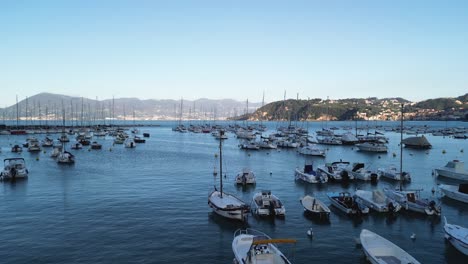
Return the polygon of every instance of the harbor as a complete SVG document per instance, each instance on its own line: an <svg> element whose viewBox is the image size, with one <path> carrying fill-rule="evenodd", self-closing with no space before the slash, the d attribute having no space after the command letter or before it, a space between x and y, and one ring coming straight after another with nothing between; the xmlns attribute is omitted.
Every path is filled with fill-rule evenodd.
<svg viewBox="0 0 468 264"><path fill-rule="evenodd" d="M107 135L90 138L103 146L97 150L85 145L82 149L70 149L79 130L68 136L70 140L64 147L76 157L73 165L59 165L51 155L52 148L43 148L37 152L11 153L12 145L21 145L31 136L43 140L47 134L0 135L1 158L23 157L29 172L28 179L2 182L2 207L1 230L4 242L0 246L0 251L6 263L23 263L33 259L36 263L93 262L98 263L125 262L175 262L179 263L194 262L231 263L234 257L231 246L234 233L238 228L252 228L263 232L274 238L283 237L296 239L292 254L287 250L283 251L292 263L334 262L339 263L366 263L366 257L357 241L362 229L371 230L402 248L421 263L465 263L467 258L444 238L444 216L449 223L466 227L468 216L467 204L443 196L438 184L459 184L459 181L433 174L434 169L445 166L447 162L455 160L466 161L467 141L449 136L435 136L430 133L423 134L433 146L429 150L403 148L404 170L411 173L411 181L402 183L405 189L420 189L422 195L436 201L441 207L441 216L430 216L405 210L389 215L372 211L359 217L350 217L331 204L326 193L348 192L353 195L357 189L371 191L381 188L399 188L400 182L380 177L376 183L364 181L309 183L294 179L295 169L311 163L314 170L319 166L339 160L364 163L367 170L373 170L393 164L399 166L400 141L399 122L382 122L379 128L388 140L387 153L375 153L360 151L353 145L317 145L326 150L326 157L300 154L297 148L285 148L250 150L241 148L242 139L228 129L244 124L220 121L215 125L208 126L226 129L227 139L223 139L223 173L219 174L219 140L210 133L177 132L178 122L159 122L135 128L131 124L118 126L131 138L144 132L149 134L145 142L130 148L115 143L115 136ZM213 212L207 204L207 198L214 186L219 186L219 177L223 177L224 190L235 195L250 205L253 195L264 189L280 198L285 210L284 217L263 217L249 214L244 222L227 219ZM326 221L306 213L299 199L307 195L315 196L331 209ZM252 185L237 184L235 178L246 167L255 172L256 183ZM280 126L287 127L288 123L264 122L265 130L259 133L265 136L276 134ZM319 122L299 124L313 136L322 129L323 124ZM446 129L444 122L408 123L409 126ZM350 126L351 122L330 122L337 134ZM455 122L448 127L464 127L465 123ZM61 134L48 135L57 142ZM261 124L252 122L253 127ZM312 228L313 235L307 235Z"/></svg>

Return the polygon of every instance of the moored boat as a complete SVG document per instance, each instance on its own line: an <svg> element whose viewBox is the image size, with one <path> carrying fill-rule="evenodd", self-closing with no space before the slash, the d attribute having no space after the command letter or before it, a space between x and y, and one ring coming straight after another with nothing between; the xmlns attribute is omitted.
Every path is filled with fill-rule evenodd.
<svg viewBox="0 0 468 264"><path fill-rule="evenodd" d="M306 164L303 170L299 169L301 168L296 168L295 171L295 179L297 180L301 180L305 182L312 183L324 183L328 181L328 177L326 176L322 176L322 173L316 173L318 172L313 170L313 165L311 164Z"/></svg>
<svg viewBox="0 0 468 264"><path fill-rule="evenodd" d="M444 218L445 223L444 226L445 238L458 250L463 253L463 254L468 256L468 228L453 224L452 224L447 223L447 221L445 217Z"/></svg>
<svg viewBox="0 0 468 264"><path fill-rule="evenodd" d="M329 219L330 211L330 210L322 201L315 197L308 195L307 195L300 199L300 200L305 212L312 215L312 216L316 216L321 219Z"/></svg>
<svg viewBox="0 0 468 264"><path fill-rule="evenodd" d="M278 197L272 194L270 190L264 190L253 195L251 208L253 213L259 216L285 216L285 208L283 204Z"/></svg>
<svg viewBox="0 0 468 264"><path fill-rule="evenodd" d="M383 191L379 190L370 191L360 190L356 190L355 194L355 198L357 202L361 203L378 212L387 212L392 213L397 212L401 209L401 205L394 200L386 196Z"/></svg>
<svg viewBox="0 0 468 264"><path fill-rule="evenodd" d="M437 176L441 176L458 180L463 181L468 181L468 172L464 168L464 162L463 162L459 160L452 160L454 161L449 161L444 167L436 168L434 171L436 175Z"/></svg>
<svg viewBox="0 0 468 264"><path fill-rule="evenodd" d="M242 171L237 174L235 180L237 185L238 184L246 185L249 184L255 184L256 182L256 178L254 173L251 169L247 168L243 168Z"/></svg>
<svg viewBox="0 0 468 264"><path fill-rule="evenodd" d="M217 214L226 218L243 221L246 221L248 214L250 209L248 205L240 199L233 195L228 193L223 192L222 161L222 144L223 140L219 140L219 148L220 172L219 176L220 184L220 188L219 192L216 188L208 196L208 205L212 208L213 212Z"/></svg>
<svg viewBox="0 0 468 264"><path fill-rule="evenodd" d="M232 249L235 257L233 262L236 264L254 264L258 263L273 264L292 264L282 252L281 252L276 244L283 243L296 243L296 240L292 239L274 239L263 233L253 229L247 229L243 230L239 229L234 234L234 238L232 244Z"/></svg>
<svg viewBox="0 0 468 264"><path fill-rule="evenodd" d="M0 174L0 180L10 180L14 181L14 180L27 178L29 173L27 167L26 169L25 160L22 158L6 158L8 159L4 159L4 168L2 172Z"/></svg>
<svg viewBox="0 0 468 264"><path fill-rule="evenodd" d="M466 184L459 184L458 186L454 185L441 184L439 185L439 189L441 190L444 195L452 199L460 201L466 203L468 203L468 183L464 183Z"/></svg>
<svg viewBox="0 0 468 264"><path fill-rule="evenodd" d="M369 208L363 204L359 203L349 192L341 192L337 193L331 192L326 194L332 203L332 205L336 207L343 212L349 215L350 216L358 216L365 215L369 213Z"/></svg>
<svg viewBox="0 0 468 264"><path fill-rule="evenodd" d="M366 229L363 229L360 234L360 239L364 253L369 261L374 264L386 264L401 263L416 264L420 263L413 257L408 253L393 243L377 234L373 232Z"/></svg>

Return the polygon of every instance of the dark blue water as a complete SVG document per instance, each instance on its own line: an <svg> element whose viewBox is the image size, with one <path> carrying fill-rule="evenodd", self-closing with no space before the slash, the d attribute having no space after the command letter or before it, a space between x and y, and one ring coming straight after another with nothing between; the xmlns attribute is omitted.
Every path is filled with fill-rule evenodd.
<svg viewBox="0 0 468 264"><path fill-rule="evenodd" d="M293 263L366 263L362 249L356 245L355 239L363 228L371 230L394 242L423 263L467 263L468 259L443 239L443 219L404 212L393 218L373 213L359 221L352 220L333 207L329 223L319 222L304 215L298 199L307 194L315 195L329 204L325 192L347 190L353 193L356 188L369 189L397 184L381 180L376 187L363 182L346 186L331 183L322 185L303 184L294 181L294 168L303 166L306 160L313 160L316 165L341 159L349 161L362 161L376 169L391 164L399 164L399 158L391 155L398 152L399 133L386 133L390 139L389 154L367 154L358 152L352 147L330 146L326 158L304 158L293 150L257 151L245 151L238 148L239 141L231 134L224 147L225 190L238 196L249 202L254 193L268 188L284 202L287 211L285 219L267 220L250 217L247 225L229 221L213 214L207 204L207 196L219 180L212 175L219 143L209 134L182 134L171 131L171 122L162 122L160 127L149 127L140 129L151 134L145 144L140 144L134 149L127 149L122 145L112 146L112 137L98 139L103 145L103 150L71 150L76 156L76 165L60 166L49 156L50 152L14 154L10 152L11 145L24 142L27 136L0 136L1 158L20 156L25 158L30 172L29 180L0 183L0 263L232 263L233 255L231 247L233 233L237 228L250 226L274 237L294 238L298 240L295 248L283 248L286 253L293 253ZM467 163L468 141L426 135L434 147L428 151L404 150L404 168L412 173L413 182L404 186L410 188L424 188L423 195L432 196L431 189L439 182L451 182L433 178L431 169L444 165L448 160L459 159ZM452 223L468 226L468 205L442 198L442 214ZM234 175L244 167L251 167L257 175L257 186L246 189L234 186ZM319 129L322 124L314 122L308 126L311 131ZM305 234L311 226L315 232L312 240ZM353 123L331 123L337 126ZM269 123L270 131L277 123ZM416 234L415 241L410 238L412 233ZM435 123L443 127L447 123ZM456 123L458 127L467 123ZM35 135L40 139L46 135Z"/></svg>

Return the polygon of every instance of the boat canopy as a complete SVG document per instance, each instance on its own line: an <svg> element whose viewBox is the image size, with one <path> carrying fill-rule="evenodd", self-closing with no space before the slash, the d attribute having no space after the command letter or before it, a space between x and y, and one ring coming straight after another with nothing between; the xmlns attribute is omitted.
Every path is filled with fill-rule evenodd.
<svg viewBox="0 0 468 264"><path fill-rule="evenodd" d="M414 136L416 137L410 137L405 139L401 142L407 146L412 147L425 148L429 148L433 146L428 142L428 141L424 135L420 136L422 137Z"/></svg>
<svg viewBox="0 0 468 264"><path fill-rule="evenodd" d="M466 194L468 194L468 183L464 183L466 184L460 184L459 187L459 192Z"/></svg>
<svg viewBox="0 0 468 264"><path fill-rule="evenodd" d="M255 240L254 238L254 242L253 240L252 245L264 244L273 243L295 243L298 241L294 239L261 239Z"/></svg>

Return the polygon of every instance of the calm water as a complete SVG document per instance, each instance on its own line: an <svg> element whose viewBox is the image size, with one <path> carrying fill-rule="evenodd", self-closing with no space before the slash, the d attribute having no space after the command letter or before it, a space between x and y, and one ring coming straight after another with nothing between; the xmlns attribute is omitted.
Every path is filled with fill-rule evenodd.
<svg viewBox="0 0 468 264"><path fill-rule="evenodd" d="M287 215L285 219L268 220L251 217L246 225L224 219L213 214L207 204L207 195L219 181L213 174L218 143L210 134L179 134L171 131L171 123L165 122L159 127L141 128L143 132L152 133L145 144L139 144L136 149L127 149L122 145L112 146L112 137L98 139L103 145L103 150L71 150L76 156L77 163L72 166L60 166L46 153L33 154L26 152L17 155L10 152L11 144L22 144L27 136L0 136L1 158L20 156L25 158L30 174L29 180L13 183L0 183L0 263L232 263L233 256L231 245L234 230L247 226L264 232L275 238L283 237L298 239L294 249L283 248L285 253L293 251L293 263L366 263L362 249L356 246L355 239L363 228L374 231L402 247L422 263L468 263L468 259L443 239L443 219L402 212L394 219L373 213L359 221L354 221L333 208L329 223L322 223L304 216L299 200L303 195L312 194L328 203L325 192L347 190L353 192L356 188L369 189L397 184L382 180L375 186L363 182L346 186L338 184L313 185L294 182L294 168L303 166L306 160L313 160L315 165L340 159L365 162L373 168L400 163L391 153L399 153L399 133L386 133L390 139L389 153L372 155L358 152L353 147L329 146L327 158L304 158L293 150L257 151L245 151L238 148L239 141L231 134L224 147L225 173L225 190L235 194L249 202L254 193L263 189L271 189L286 205ZM431 196L431 189L442 179L434 179L431 174L433 168L444 165L448 160L459 159L467 163L468 141L427 135L434 148L428 151L404 150L404 168L412 173L413 182L404 187L424 189L423 194ZM468 205L442 198L442 214L452 223L468 226ZM237 188L234 184L234 175L244 167L251 167L257 175L257 186L247 189ZM310 131L319 129L322 124L314 123L309 126ZM305 232L312 227L315 232L311 240ZM270 133L277 123L270 123ZM458 126L466 126L466 123L454 123ZM412 233L416 234L415 241L410 238ZM346 124L337 122L336 127ZM446 123L435 123L442 127ZM36 135L41 139L46 135Z"/></svg>

